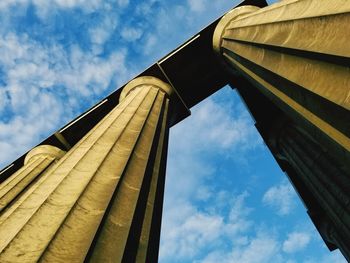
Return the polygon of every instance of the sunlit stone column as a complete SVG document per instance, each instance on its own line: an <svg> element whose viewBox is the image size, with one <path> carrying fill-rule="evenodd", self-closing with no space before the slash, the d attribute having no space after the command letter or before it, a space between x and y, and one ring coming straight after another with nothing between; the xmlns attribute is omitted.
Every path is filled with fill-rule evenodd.
<svg viewBox="0 0 350 263"><path fill-rule="evenodd" d="M303 122L321 131L342 148L338 153L343 155L350 150L350 116L349 112L350 106L350 48L348 35L350 31L350 1L331 0L327 1L309 0L286 0L262 9L251 6L245 6L234 9L224 16L218 25L214 34L213 46L215 50L232 72L243 75L256 85L258 89L290 116L298 122Z"/></svg>
<svg viewBox="0 0 350 263"><path fill-rule="evenodd" d="M349 39L350 25L350 1L331 0L327 1L311 0L286 0L262 9L251 6L244 6L232 10L221 19L215 31L213 41L214 49L225 66L233 75L243 76L262 94L283 113L287 121L293 123L293 128L286 126L278 133L278 138L269 138L279 145L277 158L285 159L307 187L308 191L315 197L320 207L329 219L333 229L328 241L332 242L338 246L346 257L350 260L350 201L349 194L350 158L350 51ZM238 87L240 91L246 87Z"/></svg>
<svg viewBox="0 0 350 263"><path fill-rule="evenodd" d="M98 262L134 262L137 257L138 262L157 262L163 194L168 132L168 108L172 90L169 85L153 77L140 77L130 82L124 89L120 97L120 103L50 169L19 205L8 214L0 214L0 262L81 262L85 261Z"/></svg>
<svg viewBox="0 0 350 263"><path fill-rule="evenodd" d="M23 167L21 168L6 180L0 184L0 212L6 208L8 208L9 204L29 187L33 183L35 183L38 179L48 167L63 156L65 152L53 146L47 145L40 145L30 151L26 156Z"/></svg>

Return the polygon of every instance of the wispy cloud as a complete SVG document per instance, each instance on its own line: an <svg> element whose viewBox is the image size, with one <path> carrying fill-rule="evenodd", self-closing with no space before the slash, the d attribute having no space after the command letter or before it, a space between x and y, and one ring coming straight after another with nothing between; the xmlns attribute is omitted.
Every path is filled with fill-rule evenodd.
<svg viewBox="0 0 350 263"><path fill-rule="evenodd" d="M240 262L249 263L280 262L284 262L282 258L279 254L279 245L278 241L269 235L265 234L265 235L258 236L250 240L246 246L236 247L232 249L232 251L225 253L218 251L214 252L210 254L204 259L196 262L209 263L213 263L220 262L225 263Z"/></svg>
<svg viewBox="0 0 350 263"><path fill-rule="evenodd" d="M93 27L89 28L89 32L91 41L93 45L92 47L93 53L97 55L101 54L104 50L104 44L109 40L111 36L114 32L118 24L118 17L114 16L112 17L104 17L104 19L98 24Z"/></svg>
<svg viewBox="0 0 350 263"><path fill-rule="evenodd" d="M132 27L124 27L121 32L121 36L127 41L128 41L132 42L137 40L142 36L143 32L141 29Z"/></svg>
<svg viewBox="0 0 350 263"><path fill-rule="evenodd" d="M295 252L303 250L310 242L311 236L309 233L305 232L293 232L288 234L288 238L283 242L283 251L287 253L295 253Z"/></svg>
<svg viewBox="0 0 350 263"><path fill-rule="evenodd" d="M129 5L129 0L117 0L118 6L123 7L125 7Z"/></svg>
<svg viewBox="0 0 350 263"><path fill-rule="evenodd" d="M188 0L188 3L191 10L195 12L201 12L205 10L206 2L206 0Z"/></svg>
<svg viewBox="0 0 350 263"><path fill-rule="evenodd" d="M224 205L228 213L218 213L215 209L210 212L201 211L193 204L189 202L190 200L179 202L176 207L168 207L164 216L164 223L162 229L162 235L160 256L161 262L178 262L182 261L189 262L202 257L204 251L210 252L219 250L223 247L227 246L227 239L231 239L235 246L248 245L249 247L250 242L245 234L252 223L248 218L251 209L246 206L245 200L249 195L245 192L233 197L232 194L227 194L228 198Z"/></svg>
<svg viewBox="0 0 350 263"><path fill-rule="evenodd" d="M167 184L171 190L167 192L167 198L168 202L176 202L179 196L184 199L194 198L197 194L197 190L202 192L204 186L206 194L210 194L213 190L205 186L207 181L215 176L216 170L214 163L216 158L231 158L227 153L232 151L232 161L237 161L236 155L243 157L248 150L256 147L261 144L254 127L251 124L250 116L245 112L238 110L234 114L230 108L230 104L223 105L214 101L213 99L208 99L198 106L192 109L192 116L177 125L171 129L170 137ZM235 94L227 88L228 93L232 95L232 99Z"/></svg>
<svg viewBox="0 0 350 263"><path fill-rule="evenodd" d="M189 260L198 255L202 250L212 243L216 242L221 233L224 226L223 218L218 215L213 215L196 210L196 208L187 203L182 203L182 205L167 211L167 215L165 215L165 219L162 230L163 235L162 236L160 256L161 261L172 262L172 259L176 258L176 261Z"/></svg>
<svg viewBox="0 0 350 263"><path fill-rule="evenodd" d="M95 102L94 98L98 97L104 90L108 89L116 73L121 77L115 83L121 83L129 77L125 64L125 51L113 52L108 58L104 59L83 51L76 45L72 46L68 51L58 44L47 46L31 39L26 35L17 35L11 32L4 36L0 36L0 52L4 55L0 56L0 66L2 70L2 85L0 94L3 99L0 111L4 116L0 122L0 139L1 145L0 160L3 165L30 148L42 138L47 136L54 130L61 126L80 111Z"/></svg>
<svg viewBox="0 0 350 263"><path fill-rule="evenodd" d="M276 210L276 211L280 216L284 216L290 214L296 206L297 195L296 195L295 191L289 182L285 181L281 183L281 184L273 186L266 191L264 195L262 200L264 204Z"/></svg>
<svg viewBox="0 0 350 263"><path fill-rule="evenodd" d="M47 14L47 12L49 12L48 8L51 7L51 11L52 10L56 8L62 8L66 9L71 8L81 8L87 11L91 12L96 9L100 6L102 1L100 0L92 0L88 1L80 0L4 0L0 2L0 9L5 9L16 6L16 7L21 6L25 7L31 4L35 6L39 11L38 15L43 14Z"/></svg>
<svg viewBox="0 0 350 263"><path fill-rule="evenodd" d="M253 222L248 218L252 210L245 203L249 196L247 192L240 193L236 191L236 194L223 191L219 192L206 181L216 176L215 157L232 158L225 155L228 149L243 156L251 149L260 145L260 140L256 139L257 134L247 113L238 109L233 113L231 108L235 102L222 104L212 99L208 99L193 109L191 117L171 129L170 140L166 194L160 256L161 262L189 262L198 260L206 254L227 246L227 242L235 246L248 246L253 242L252 246L256 245L248 235ZM227 90L228 93L235 97L233 91ZM204 202L203 206L197 204L197 202Z"/></svg>
<svg viewBox="0 0 350 263"><path fill-rule="evenodd" d="M340 250L336 250L332 252L330 252L326 255L324 255L317 257L312 258L308 258L303 261L305 263L347 263L347 262L344 257L343 257L339 251Z"/></svg>

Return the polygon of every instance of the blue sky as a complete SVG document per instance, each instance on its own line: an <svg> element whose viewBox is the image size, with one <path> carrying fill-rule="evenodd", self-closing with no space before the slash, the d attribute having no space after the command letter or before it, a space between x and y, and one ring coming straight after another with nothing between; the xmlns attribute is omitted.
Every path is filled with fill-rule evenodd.
<svg viewBox="0 0 350 263"><path fill-rule="evenodd" d="M147 0L143 1L123 0L1 0L0 8L0 166L4 166L12 161L101 99L158 59L162 57L237 3L230 0L183 0L167 1ZM170 138L168 166L160 252L160 262L309 262L346 262L340 253L328 251L306 214L304 207L284 174L280 171L255 129L250 117L233 89L226 87L192 109L192 116L172 128Z"/></svg>

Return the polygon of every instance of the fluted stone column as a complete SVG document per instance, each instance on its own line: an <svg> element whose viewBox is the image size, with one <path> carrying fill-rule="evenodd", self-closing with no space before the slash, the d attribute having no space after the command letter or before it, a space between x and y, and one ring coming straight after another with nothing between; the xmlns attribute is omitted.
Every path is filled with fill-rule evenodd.
<svg viewBox="0 0 350 263"><path fill-rule="evenodd" d="M303 123L310 126L316 137L319 129L337 144L334 148L344 160L350 161L346 155L350 150L350 73L350 48L348 36L350 31L350 1L340 0L321 1L315 0L286 0L265 8L260 9L252 6L245 6L234 9L224 16L215 30L213 42L214 48L231 72L243 75L251 81L260 91L298 123Z"/></svg>
<svg viewBox="0 0 350 263"><path fill-rule="evenodd" d="M26 189L42 175L44 171L46 171L48 167L63 156L65 152L53 146L47 145L40 145L30 151L26 156L23 167L21 168L6 180L0 184L0 212L6 208L8 208L9 204L22 193L25 193Z"/></svg>
<svg viewBox="0 0 350 263"><path fill-rule="evenodd" d="M340 0L321 1L317 0L285 0L265 8L250 6L243 6L232 10L224 16L218 24L214 33L213 42L214 49L222 63L231 74L245 78L259 95L263 94L281 113L285 121L290 123L268 139L275 141L278 146L274 154L277 159L287 162L318 203L326 217L327 233L323 233L329 241L339 247L344 255L350 260L350 197L349 193L350 161L350 49L349 41L350 23L350 1ZM240 92L244 91L245 87L237 85ZM233 79L232 86L236 86ZM259 103L258 99L253 102Z"/></svg>
<svg viewBox="0 0 350 263"><path fill-rule="evenodd" d="M350 196L350 177L345 175L343 170L322 146L322 145L301 128L289 122L285 122L284 124L274 128L275 130L271 136L270 144L276 152L277 158L285 160L296 173L298 179L307 187L311 194L318 202L322 211L315 211L323 215L321 225L317 226L326 241L337 246L348 260L350 259Z"/></svg>
<svg viewBox="0 0 350 263"><path fill-rule="evenodd" d="M120 103L50 169L26 198L9 214L1 214L0 219L0 262L81 262L85 261L98 262L134 262L137 257L138 262L157 262L164 183L165 167L168 132L168 115L169 99L172 95L171 86L153 77L140 77L130 82L124 89L120 97Z"/></svg>

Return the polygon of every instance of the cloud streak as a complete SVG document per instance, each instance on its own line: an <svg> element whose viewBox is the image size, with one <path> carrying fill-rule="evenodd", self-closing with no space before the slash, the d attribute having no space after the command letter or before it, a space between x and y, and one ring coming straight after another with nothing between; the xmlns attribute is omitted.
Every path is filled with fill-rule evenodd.
<svg viewBox="0 0 350 263"><path fill-rule="evenodd" d="M289 234L288 233L288 238L283 243L283 251L287 253L295 253L295 252L303 250L310 242L311 237L309 233L301 232L294 232Z"/></svg>
<svg viewBox="0 0 350 263"><path fill-rule="evenodd" d="M72 46L68 51L58 44L47 46L30 39L27 35L17 35L13 33L9 33L4 36L0 36L0 51L3 55L0 59L0 66L2 70L1 104L0 111L3 116L0 122L0 160L3 165L20 155L24 151L29 149L42 138L47 136L56 129L75 116L83 109L94 103L109 86L113 81L116 73L120 78L114 82L120 84L130 76L126 69L125 62L126 51L114 52L104 59L83 51L76 45Z"/></svg>
<svg viewBox="0 0 350 263"><path fill-rule="evenodd" d="M280 184L275 186L273 186L266 191L264 195L262 200L264 204L272 208L276 211L278 215L283 216L285 216L291 213L296 206L296 202L297 198L295 191L289 182L285 181Z"/></svg>

